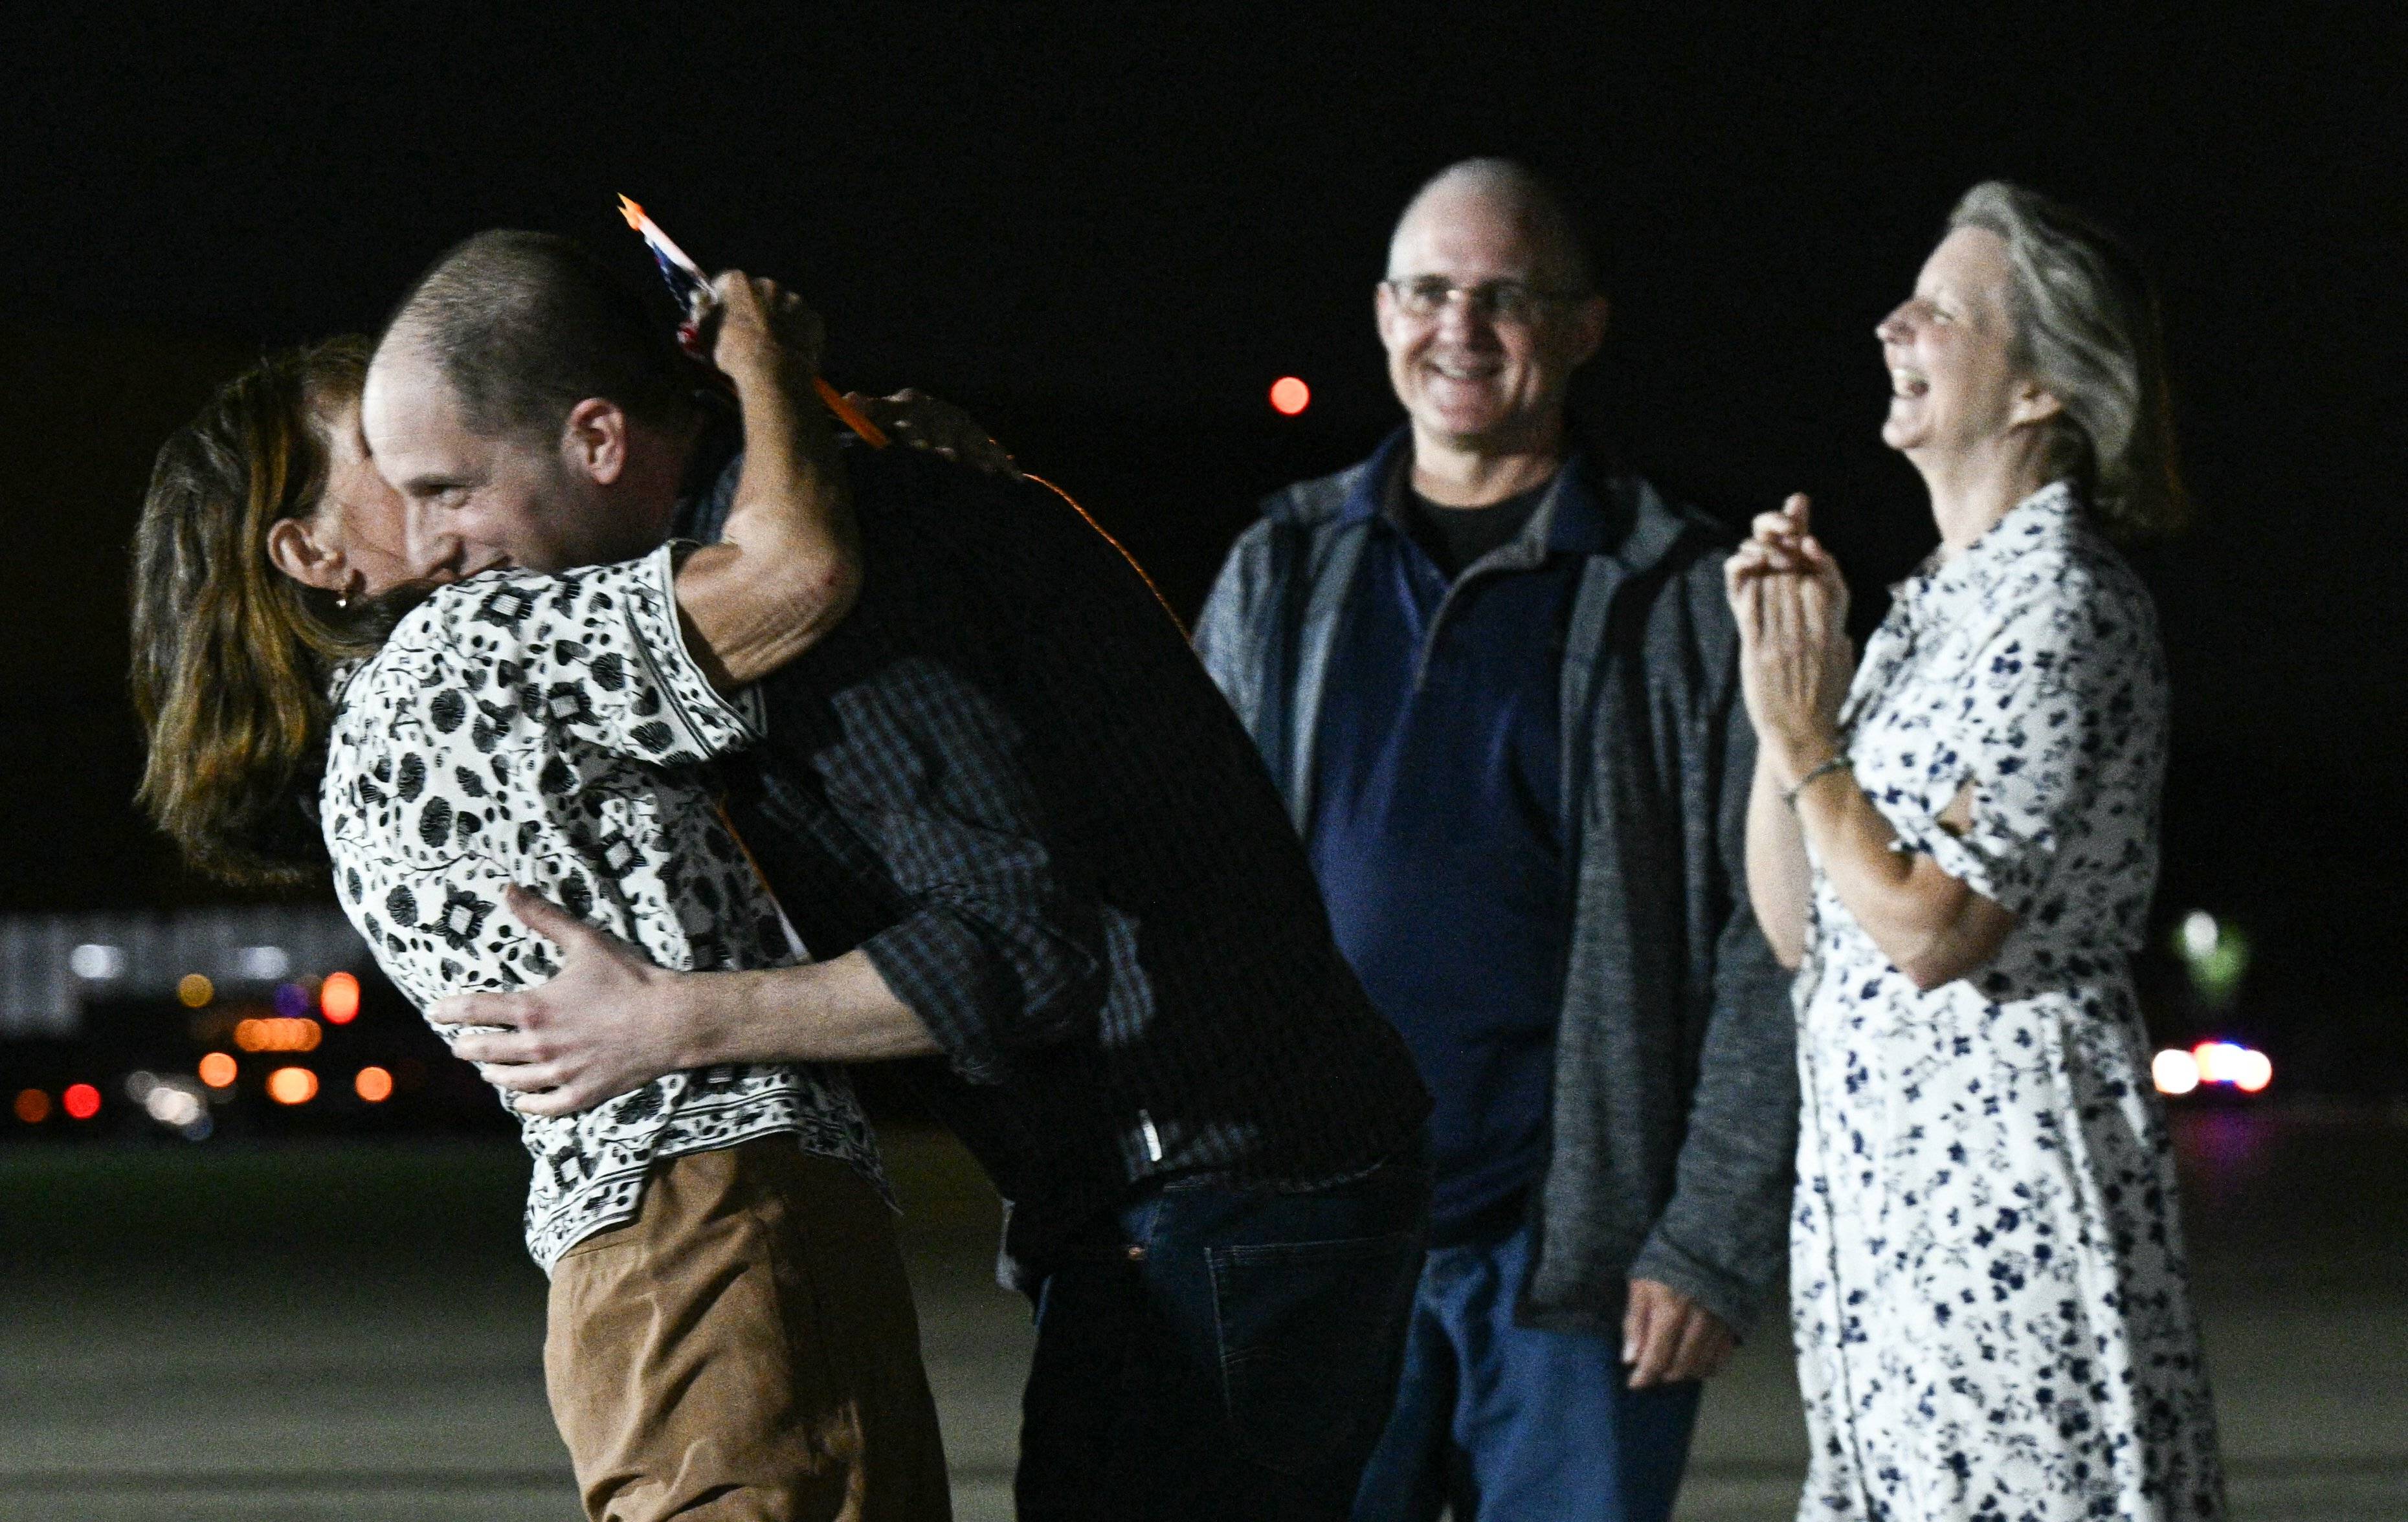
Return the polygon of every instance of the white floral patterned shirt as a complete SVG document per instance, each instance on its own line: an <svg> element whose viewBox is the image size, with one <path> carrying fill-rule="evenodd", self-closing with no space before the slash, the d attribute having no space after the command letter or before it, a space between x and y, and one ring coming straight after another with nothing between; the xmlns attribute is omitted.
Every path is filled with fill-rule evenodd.
<svg viewBox="0 0 2408 1522"><path fill-rule="evenodd" d="M338 675L320 811L340 901L390 979L423 1008L450 994L530 987L558 971L551 944L528 932L500 903L504 885L529 886L675 971L761 967L792 960L779 909L722 819L706 764L759 738L761 716L753 692L721 698L684 648L673 590L673 546L638 561L548 576L495 573L443 589L406 617L378 656ZM573 1117L522 1117L523 1138L536 1159L525 1218L529 1251L547 1271L578 1241L635 1216L653 1160L790 1131L805 1149L846 1161L884 1188L871 1134L840 1068L731 1064L666 1075Z"/></svg>

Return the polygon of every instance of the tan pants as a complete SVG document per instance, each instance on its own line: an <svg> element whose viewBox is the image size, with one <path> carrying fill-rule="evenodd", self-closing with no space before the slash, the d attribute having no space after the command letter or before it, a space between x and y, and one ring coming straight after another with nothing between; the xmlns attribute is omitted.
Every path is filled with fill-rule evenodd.
<svg viewBox="0 0 2408 1522"><path fill-rule="evenodd" d="M551 1288L545 1361L550 1400L592 1522L946 1522L951 1514L945 1465L891 1213L872 1187L846 1164L803 1152L788 1137L670 1159L653 1168L638 1219L579 1243L558 1262Z"/></svg>

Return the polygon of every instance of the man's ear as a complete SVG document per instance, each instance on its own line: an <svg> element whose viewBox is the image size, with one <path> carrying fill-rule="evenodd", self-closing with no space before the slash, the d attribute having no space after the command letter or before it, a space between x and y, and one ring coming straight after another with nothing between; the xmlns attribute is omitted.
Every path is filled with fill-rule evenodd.
<svg viewBox="0 0 2408 1522"><path fill-rule="evenodd" d="M2035 381L2026 380L2019 383L2010 411L2009 421L2011 426L2044 422L2060 416L2064 409L2060 399Z"/></svg>
<svg viewBox="0 0 2408 1522"><path fill-rule="evenodd" d="M1375 287L1374 295L1375 328L1384 347L1393 347L1392 328L1399 315L1394 293L1387 282L1383 279Z"/></svg>
<svg viewBox="0 0 2408 1522"><path fill-rule="evenodd" d="M284 518L271 526L265 544L269 562L284 576L306 586L340 594L349 591L356 576L339 547L320 541L309 519L299 518Z"/></svg>
<svg viewBox="0 0 2408 1522"><path fill-rule="evenodd" d="M569 413L564 426L561 446L565 462L571 469L601 485L611 485L624 474L628 461L630 420L619 404L595 396L578 403Z"/></svg>

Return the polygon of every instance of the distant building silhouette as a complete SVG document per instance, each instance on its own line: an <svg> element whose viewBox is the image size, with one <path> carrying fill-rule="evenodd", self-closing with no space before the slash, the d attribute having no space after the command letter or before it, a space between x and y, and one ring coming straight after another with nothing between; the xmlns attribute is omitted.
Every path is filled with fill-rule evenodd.
<svg viewBox="0 0 2408 1522"><path fill-rule="evenodd" d="M190 909L172 913L108 913L0 917L0 1038L70 1038L79 1033L87 1003L176 998L181 981L197 973L222 994L264 997L279 983L298 979L315 980L336 971L366 972L372 965L368 949L338 909L314 906L253 905Z"/></svg>

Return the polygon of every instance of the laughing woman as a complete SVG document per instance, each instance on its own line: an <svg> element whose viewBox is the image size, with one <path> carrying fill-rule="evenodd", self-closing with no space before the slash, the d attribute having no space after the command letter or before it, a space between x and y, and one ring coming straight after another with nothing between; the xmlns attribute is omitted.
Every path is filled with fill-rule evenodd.
<svg viewBox="0 0 2408 1522"><path fill-rule="evenodd" d="M1767 935L1799 975L1800 1187L1792 1237L1793 1317L1813 1457L1800 1518L2197 1521L2224 1514L2214 1419L2191 1315L2168 1140L2127 961L2142 940L2156 870L2157 802L2167 747L2167 688L2149 595L2108 541L2172 526L2181 509L2150 292L2121 248L2070 212L2019 188L1989 182L1965 196L1910 297L1878 327L1893 393L1883 436L1924 476L1942 545L1905 584L1851 676L1843 581L1808 526L1803 498L1765 518L1728 567L1748 706L1761 741L1749 837L1750 890Z"/></svg>

